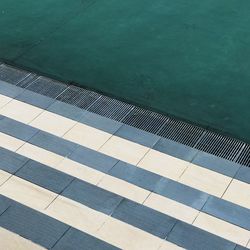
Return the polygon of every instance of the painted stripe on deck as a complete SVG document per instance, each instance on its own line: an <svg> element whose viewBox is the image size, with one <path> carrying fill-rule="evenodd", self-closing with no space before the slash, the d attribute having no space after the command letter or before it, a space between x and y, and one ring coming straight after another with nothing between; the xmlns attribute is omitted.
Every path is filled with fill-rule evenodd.
<svg viewBox="0 0 250 250"><path fill-rule="evenodd" d="M0 188L0 194L12 199L20 203L65 223L82 231L113 245L123 249L158 249L165 241L142 230L97 211L89 208L79 203L51 192L38 186L21 179L17 177L13 176L5 183ZM120 237L111 237L114 226L120 233L119 233ZM80 215L83 220L78 220ZM120 234L123 231L124 235ZM174 247L178 248L177 246L173 245Z"/></svg>
<svg viewBox="0 0 250 250"><path fill-rule="evenodd" d="M115 156L119 159L130 162L127 154L133 154L132 161L133 162L135 158L139 161L138 167L154 172L155 172L154 167L157 163L158 169L164 169L164 171L157 171L157 173L168 178L176 180L182 183L200 190L213 195L220 197L224 194L233 179L223 175L207 169L192 164L186 165L187 163L183 161L153 150L148 148L115 136L113 136L109 139L105 136L105 141L109 141L103 145L107 145L108 151L102 152L111 156ZM63 132L60 129L60 134L64 132L77 123L76 122L46 111L44 113L46 118L42 123L42 119L38 124L40 129L43 129L54 134L57 127L62 127ZM79 133L74 134L74 138L81 138L81 134L84 129L82 124L76 124L81 127L75 130L79 132ZM9 109L7 104L5 107L5 111L0 110L3 114L14 119L15 115L9 113ZM99 133L109 134L96 129L91 128L92 131L85 131L83 135L93 135L95 130ZM174 177L174 171L170 171L173 169L177 170L181 163L181 169ZM111 153L117 150L123 154L122 156L116 153ZM171 162L178 162L174 168L171 164ZM64 129L62 125L64 120L67 120ZM51 120L52 129L47 123ZM238 200L243 202L240 205L246 204L245 200ZM46 129L40 124L46 124ZM30 105L31 108L37 109L37 108ZM93 142L99 141L94 138ZM46 117L49 113L51 117ZM102 142L98 143L98 148ZM168 168L172 169L167 172ZM15 107L11 106L11 110ZM29 110L28 115L32 111ZM127 155L123 155L125 151ZM58 116L61 119L58 121ZM58 123L58 126L54 125ZM98 134L96 138L99 138ZM138 158L140 155L140 161ZM170 159L170 162L166 159ZM128 150L123 150L125 148ZM28 104L25 105L22 109ZM250 208L250 204L248 204Z"/></svg>
<svg viewBox="0 0 250 250"><path fill-rule="evenodd" d="M1 194L9 197L21 203L32 207L38 209L45 209L58 195L54 193L36 185L28 181L12 176L0 189ZM170 214L172 209L172 215L174 212L177 219L185 218L188 214L189 220L189 224L197 217L198 211L195 212L195 210L185 206L179 204L171 200L165 199L163 197L155 196L150 195L146 200L145 204L154 208L154 206L159 210L166 213L166 209ZM238 244L246 245L250 237L250 232L246 230L240 228L229 223L222 223L222 221L218 219L213 217L213 221L217 223L217 227L216 234L229 240L233 241ZM198 224L198 227L204 229L209 229L206 231L213 233L213 227L209 226L205 223L203 224ZM55 211L61 210L64 215L70 214L70 210L67 212L63 212L63 205ZM233 233L234 237L233 239L229 238L227 233L229 230ZM100 218L96 218L97 222L102 224L102 220ZM90 227L84 219L83 225ZM73 201L71 202L78 204L78 202ZM193 215L190 220L191 212ZM198 215L200 216L203 214L202 212ZM27 196L28 192L31 196ZM90 223L93 223L92 219ZM69 199L64 197L63 197L65 199ZM77 225L72 225L75 227ZM184 213L184 216L181 214ZM8 173L8 177L10 176ZM220 227L219 225L223 225Z"/></svg>
<svg viewBox="0 0 250 250"><path fill-rule="evenodd" d="M47 248L43 248L42 246L36 244L31 241L24 238L16 234L1 227L0 228L0 245L1 249L8 250L44 250Z"/></svg>
<svg viewBox="0 0 250 250"><path fill-rule="evenodd" d="M189 207L183 205L179 203L174 203L176 202L172 201L173 204L178 205L178 206L181 210L180 211L177 210L179 209L173 210L172 210L170 205L169 210L166 211L165 207L154 206L154 204L148 203L145 204L149 204L154 208L162 212L167 212L171 215L178 218L188 222L190 223L194 219L196 212L197 211ZM30 157L36 160L41 161L41 159L46 159L51 158L51 155L52 154L52 156L56 156L56 160L58 156L59 155L55 155L52 153L46 150L46 152L50 157L48 157L44 154L44 150L39 148L32 145L26 144L29 145L27 151L30 155L30 151L32 154L32 150L36 149L36 157ZM116 186L108 186L108 187L104 185L103 187L110 191L117 193L117 190L122 187L120 185L121 183L119 179L117 179L118 182ZM127 192L127 198L129 198L138 202L142 202L141 201L136 199L130 195L130 191L138 190L139 189L135 186L134 190L129 190L128 193L126 189L125 191L124 189L125 193L118 193L126 197L125 195ZM168 203L169 199L162 197L158 196L158 199L162 201L160 202L164 202ZM183 213L182 209L187 211L185 212L191 212L189 213ZM40 153L40 149L42 152L42 158L40 154ZM64 158L60 157L60 161ZM49 166L53 167L53 163ZM147 198L151 200L151 196ZM182 214L183 215L179 215L179 212ZM175 213L178 211L178 215ZM25 156L31 156L29 155L25 154L27 155ZM51 162L54 163L54 160ZM76 177L78 177L77 174ZM185 216L189 215L188 216L188 217Z"/></svg>

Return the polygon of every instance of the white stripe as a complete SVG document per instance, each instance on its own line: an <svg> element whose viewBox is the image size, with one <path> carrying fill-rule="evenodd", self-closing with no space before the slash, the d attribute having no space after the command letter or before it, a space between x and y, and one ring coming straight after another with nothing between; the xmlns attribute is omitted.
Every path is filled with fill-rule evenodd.
<svg viewBox="0 0 250 250"><path fill-rule="evenodd" d="M3 108L0 111L0 113L15 120L21 121L28 120L27 124L32 121L31 124L35 124L38 129L54 134L58 127L62 128L60 134L66 133L63 137L86 147L97 148L102 144L100 151L123 161L131 163L138 163L138 167L148 170L154 173L160 174L165 177L175 180L215 196L221 197L228 188L232 179L214 171L188 163L187 162L156 151L149 148L116 136L112 136L105 132L80 123L77 123L72 120L47 111L42 113L41 109L28 104L25 104L17 100L13 100ZM33 120L40 112L42 115ZM74 127L69 130L72 125Z"/></svg>
<svg viewBox="0 0 250 250"><path fill-rule="evenodd" d="M141 197L144 197L139 194L139 188L131 184L125 182L121 180L114 178L113 180L109 180L113 178L107 175L104 175L99 177L101 178L100 179L96 179L97 183L103 176L105 176L105 178L101 181L99 185L108 190L119 194L133 200L133 199L138 202L142 202L143 198ZM41 161L41 158L44 159L50 163L49 165L48 162L43 162L46 164L51 166L52 167L56 168L56 166L60 166L57 164L62 161L63 157L57 155L48 151L47 151L26 143L18 152L22 152L25 148L28 153L26 155L30 157L30 148L32 152L33 149L38 152L33 157L33 159L40 161ZM15 144L10 143L11 145L8 144L9 140L2 141L3 147L6 147L3 145L7 144L7 148L14 150L19 147L23 144L23 141L16 139L12 137L11 140L17 140L18 144L13 143ZM201 168L201 171L205 172L204 176L208 177L207 176L207 174L215 174L217 178L224 178L225 176L219 174L213 171L202 168L192 165L192 168L196 170ZM157 209L158 207L158 211L162 211L164 209L154 204L159 204L159 200L153 203L148 201L152 198L152 194L145 203L146 205L151 203L151 207ZM180 214L180 213L176 215L171 214L171 209L168 210L170 211L165 211L165 213L167 213L177 218L179 217L183 217L182 220L187 221L190 223L191 221L190 217L185 219L185 216L178 215ZM52 159L57 158L53 164L51 164L51 159L46 156L51 154L53 155ZM176 203L176 204L182 211L181 206L185 206L174 201L171 201L172 202ZM166 197L159 197L162 199L166 199L163 201L170 203L170 201L171 200L164 198ZM40 152L41 154L41 150L47 152L41 157ZM186 171L187 173L187 168L184 169L184 175L182 172L182 176L185 176ZM130 194L125 192L124 193L124 189L126 192L126 189L130 191L132 190ZM132 197L131 194L132 193L136 193L135 198ZM201 186L201 189L205 191L204 189L208 187L205 184L205 188ZM193 213L197 212L191 208ZM196 176L198 177L203 175L199 173L200 174ZM117 192L117 187L121 188ZM134 188L137 189L136 192L132 189ZM202 184L203 186L204 182L200 184L198 184L198 186ZM72 160L73 164L77 164L79 163L75 163ZM197 184L194 182L195 183L195 187L197 188ZM194 178L193 177L192 174L190 179ZM111 183L111 185L109 184L105 184L105 182L107 183ZM212 183L208 185L210 188ZM231 181L230 177L228 181L228 182ZM191 182L190 186L194 185ZM2 136L6 138L6 135ZM28 147L28 151L27 149L26 147ZM164 155L165 158L165 154L161 154ZM76 173L76 177L78 177L77 175ZM129 188L127 188L128 186L129 184ZM173 208L175 205L174 203ZM222 180L225 181L225 179ZM181 181L183 180L182 178ZM235 203L238 204L240 203Z"/></svg>
<svg viewBox="0 0 250 250"><path fill-rule="evenodd" d="M48 215L67 224L104 241L123 249L153 249L157 250L165 241L144 231L108 216L85 206L79 203L53 193L45 189L14 176L13 176L0 187L0 194L1 194L40 212ZM114 235L118 230L120 237Z"/></svg>
<svg viewBox="0 0 250 250"><path fill-rule="evenodd" d="M187 167L186 165L182 165L181 160L153 150L149 150L148 154L144 158L139 164L139 167L148 170L152 170L153 160L160 165L164 172L164 176L170 179L177 180L173 177L173 173L182 173L178 181L192 187L205 192L233 202L236 204L243 206L250 209L250 203L243 198L250 193L250 184L244 183L238 180L238 183L242 183L244 186L241 196L233 199L232 196L228 195L229 189L231 193L237 193L238 189L234 184L234 182L231 183L232 179L228 177L210 170L191 164ZM63 161L64 157L32 145L16 138L0 133L0 146L8 149L14 151L18 148L18 153L52 167L60 167L59 163ZM88 167L88 171L94 174L99 171L91 170ZM171 170L176 168L175 167L182 170ZM177 165L172 165L172 163L177 163ZM159 175L159 166L157 172ZM166 161L170 158L170 162ZM169 171L165 169L172 169ZM61 167L65 170L65 167ZM91 177L91 174L87 176ZM222 195L226 192L226 195ZM72 163L73 165L77 163Z"/></svg>
<svg viewBox="0 0 250 250"><path fill-rule="evenodd" d="M1 108L7 104L12 100L12 98L5 96L1 94L0 95L0 108Z"/></svg>
<svg viewBox="0 0 250 250"><path fill-rule="evenodd" d="M44 250L46 249L41 246L36 244L31 241L24 238L16 234L1 227L0 228L0 245L1 249L6 250Z"/></svg>
<svg viewBox="0 0 250 250"><path fill-rule="evenodd" d="M48 213L51 216L81 230L86 230L88 227L88 234L92 229L97 230L104 221L103 219L105 215L91 209L79 203L64 197L60 196L60 199L57 198L50 206L48 210L52 209L52 214ZM43 210L58 196L57 194L15 176L13 176L0 187L0 193L25 205L38 210ZM194 219L205 214L182 204L158 195L151 193L149 197L145 201L144 205L181 220L185 221L190 224L193 224ZM200 223L195 222L195 225L200 228L234 242L245 246L250 238L250 232L237 226L231 224L214 217L210 216L212 219L215 227L208 222ZM90 212L87 213L88 219L83 216L86 209L94 213L94 217L90 215ZM8 173L3 182L10 177ZM230 237L232 233L235 237ZM82 221L78 219L82 217ZM1 170L2 174L6 172L2 171ZM230 230L231 234L228 233Z"/></svg>

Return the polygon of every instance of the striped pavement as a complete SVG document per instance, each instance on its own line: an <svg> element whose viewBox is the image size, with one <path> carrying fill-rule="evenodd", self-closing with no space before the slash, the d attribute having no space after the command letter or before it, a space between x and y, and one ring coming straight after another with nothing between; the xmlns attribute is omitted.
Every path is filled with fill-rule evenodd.
<svg viewBox="0 0 250 250"><path fill-rule="evenodd" d="M153 249L157 250L172 249L240 249L250 248L250 169L240 165L188 147L76 107L7 83L0 80L0 249Z"/></svg>

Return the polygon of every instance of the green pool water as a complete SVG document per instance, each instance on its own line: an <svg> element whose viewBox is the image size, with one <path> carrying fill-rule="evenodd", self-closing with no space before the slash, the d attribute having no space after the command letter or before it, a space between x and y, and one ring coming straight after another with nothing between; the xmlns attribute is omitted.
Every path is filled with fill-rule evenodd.
<svg viewBox="0 0 250 250"><path fill-rule="evenodd" d="M45 0L41 1L27 0L20 1L12 0L0 0L0 59L9 63L65 81L71 81L78 84L165 114L169 114L202 126L211 128L244 140L250 142L250 9L250 0L244 0L135 0L76 0L72 1L60 0Z"/></svg>

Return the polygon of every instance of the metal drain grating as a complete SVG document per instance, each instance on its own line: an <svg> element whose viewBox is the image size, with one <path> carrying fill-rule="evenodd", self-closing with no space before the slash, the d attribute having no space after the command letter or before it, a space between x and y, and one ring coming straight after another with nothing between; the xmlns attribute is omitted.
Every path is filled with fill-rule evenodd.
<svg viewBox="0 0 250 250"><path fill-rule="evenodd" d="M131 126L156 134L161 128L168 120L169 118L163 115L147 110L145 110L141 108L136 107L121 121L124 123Z"/></svg>
<svg viewBox="0 0 250 250"><path fill-rule="evenodd" d="M121 121L134 107L134 106L115 99L105 96L101 96L88 110L92 112L106 117L117 121Z"/></svg>
<svg viewBox="0 0 250 250"><path fill-rule="evenodd" d="M140 108L106 96L103 96L95 92L62 83L45 77L39 76L35 74L20 70L8 65L0 63L0 80L2 80L37 93L50 97L95 113L115 120L120 121L126 124L163 137L175 141L228 160L234 161L240 164L250 167L250 145L233 138L227 137L181 121L147 110Z"/></svg>
<svg viewBox="0 0 250 250"><path fill-rule="evenodd" d="M12 84L16 85L20 82L22 81L30 75L31 74L25 71L19 70L13 67L8 66L4 64L3 64L1 65L0 66L0 80L5 81Z"/></svg>
<svg viewBox="0 0 250 250"><path fill-rule="evenodd" d="M236 163L250 167L250 145L248 144L246 144L242 151L239 155L239 156L236 161Z"/></svg>
<svg viewBox="0 0 250 250"><path fill-rule="evenodd" d="M245 144L239 140L224 136L213 132L207 131L195 147L196 148L200 150L220 157L229 160L234 161L242 148Z"/></svg>
<svg viewBox="0 0 250 250"><path fill-rule="evenodd" d="M26 89L28 89L29 90L51 98L55 98L63 91L69 86L60 82L54 81L45 77L39 77L29 85Z"/></svg>
<svg viewBox="0 0 250 250"><path fill-rule="evenodd" d="M17 84L15 85L22 88L26 88L35 81L38 77L38 76L34 74L31 74L29 75L24 79Z"/></svg>
<svg viewBox="0 0 250 250"><path fill-rule="evenodd" d="M86 109L92 105L100 96L100 95L94 92L77 87L73 86L69 86L66 90L59 95L56 99L63 102L76 106L81 108Z"/></svg>
<svg viewBox="0 0 250 250"><path fill-rule="evenodd" d="M159 135L165 138L173 140L191 147L194 147L203 134L205 130L204 129L175 119L170 118L158 133L158 135Z"/></svg>

